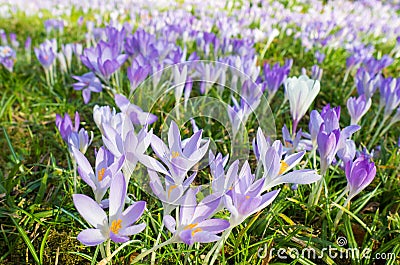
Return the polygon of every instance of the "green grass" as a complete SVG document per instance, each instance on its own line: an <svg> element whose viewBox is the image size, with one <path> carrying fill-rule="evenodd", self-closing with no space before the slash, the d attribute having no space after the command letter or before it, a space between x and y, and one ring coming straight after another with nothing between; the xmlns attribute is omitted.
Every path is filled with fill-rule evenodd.
<svg viewBox="0 0 400 265"><path fill-rule="evenodd" d="M94 94L90 104L84 105L80 93L72 90L72 77L59 75L53 88L47 86L42 68L32 52L32 63L26 62L23 49L19 49L14 74L0 67L0 144L2 151L0 157L0 264L94 264L101 259L98 247L84 247L76 239L77 234L87 226L72 204L73 185L72 180L73 170L67 149L55 127L55 113L73 113L78 109L85 128L94 131L96 137L87 154L89 160L93 161L93 150L101 145L100 133L92 120L92 109L95 104L114 106L113 100L108 93ZM400 131L396 125L374 143L381 146L380 155L376 162L377 174L372 184L352 201L349 211L340 207L344 199L335 202L346 185L346 179L342 170L331 166L325 184L329 191L324 189L319 206L309 207L307 203L311 188L308 184L293 191L286 184L275 202L265 210L251 217L243 224L235 228L227 241L219 258L220 264L320 264L384 264L384 260L338 258L332 259L322 249L330 247L340 248L335 241L340 237L346 237L349 247L370 248L373 255L380 253L393 253L398 257L400 253L400 177L400 152L397 141ZM345 66L346 52L342 50L331 50L323 64L324 73L321 85L321 92L312 107L319 110L327 103L342 107L341 127L350 123L345 106L349 94L354 95L352 76L342 88ZM124 248L113 260L113 264L129 264L144 248L149 249L154 245L162 220L161 203L146 192L133 176L129 190L136 200L147 200L148 210L141 219L148 224L143 232L132 239L140 240ZM304 52L300 42L286 36L274 41L263 59L272 62L283 62L284 58L295 58L291 75L298 75L303 67L309 70L315 62L312 51ZM17 32L21 44L27 35L32 36L34 47L42 42L46 36L41 19L19 14L11 20L0 18L0 27L8 32ZM196 244L191 248L174 244L157 251L157 263L162 264L183 264L183 257L187 257L195 264L200 264L213 244ZM271 258L268 254L272 248L303 249L307 247L314 249L323 258L280 259L275 252ZM218 125L207 119L198 119L198 125L204 129L207 136L216 139L223 139L217 145L219 150L228 150L229 144L226 133L218 130ZM369 127L375 116L378 103L375 96L373 107L363 119L363 130L354 137L357 145L369 146L371 138ZM275 118L278 135L284 123L290 124L289 104L282 106L283 93L281 89L276 96L277 100L270 106L275 114L279 108L282 114ZM59 43L77 41L82 42L84 29L71 23L59 39ZM160 117L154 127L157 134L168 112L173 108L173 99L161 101L153 112ZM386 70L385 74L397 76L400 66L399 60ZM73 74L81 74L86 71L74 60ZM338 227L334 228L334 220L340 210L345 211ZM91 194L90 189L81 181L77 192ZM254 135L256 121L251 120L248 125L249 133ZM306 115L299 127L307 130L308 119ZM165 242L171 235L165 229L160 239ZM206 182L209 176L203 172L197 181ZM80 13L74 11L70 21L75 22ZM399 260L392 257L386 264L398 264ZM222 212L219 216L228 217L228 212ZM311 168L311 159L304 162ZM123 77L125 86L128 78ZM255 47L261 53L262 47ZM383 51L390 49L382 46Z"/></svg>

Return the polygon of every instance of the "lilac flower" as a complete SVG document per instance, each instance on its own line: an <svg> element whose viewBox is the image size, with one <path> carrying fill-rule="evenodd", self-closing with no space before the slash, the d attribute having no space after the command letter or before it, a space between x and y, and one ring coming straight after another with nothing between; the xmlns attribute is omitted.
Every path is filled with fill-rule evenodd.
<svg viewBox="0 0 400 265"><path fill-rule="evenodd" d="M142 29L138 29L133 35L127 37L125 43L124 48L128 55L132 56L136 56L140 54L145 58L149 60L156 58L158 55L157 49L155 47L155 43L156 41L155 36L146 32Z"/></svg>
<svg viewBox="0 0 400 265"><path fill-rule="evenodd" d="M352 161L348 161L345 165L345 170L346 176L348 183L347 189L349 190L348 200L350 200L368 186L373 180L376 174L376 167L374 163L369 161L369 158L363 156L359 156L356 160Z"/></svg>
<svg viewBox="0 0 400 265"><path fill-rule="evenodd" d="M178 242L182 242L188 245L191 245L196 242L203 243L215 242L221 238L217 235L229 227L229 223L227 220L217 219L209 219L216 209L216 205L215 201L207 202L202 201L199 203L196 202L196 189L189 189L184 197L180 210L179 223L177 223L173 217L169 215L164 217L163 222L169 231L174 234L173 238Z"/></svg>
<svg viewBox="0 0 400 265"><path fill-rule="evenodd" d="M83 64L100 77L107 81L114 72L118 70L128 57L128 55L124 54L119 54L118 45L114 43L108 42L100 41L95 48L88 48L84 49L83 53L80 57Z"/></svg>
<svg viewBox="0 0 400 265"><path fill-rule="evenodd" d="M320 132L317 137L318 149L318 150L320 157L320 172L323 176L334 159L337 152L339 146L340 134L340 130L336 129L330 132L327 132L323 129L324 125L322 125L321 128Z"/></svg>
<svg viewBox="0 0 400 265"><path fill-rule="evenodd" d="M400 79L398 78L394 78L388 77L390 78L383 79L381 83L380 90L381 97L380 102L380 109L384 108L384 117L386 120L399 105L400 103Z"/></svg>
<svg viewBox="0 0 400 265"><path fill-rule="evenodd" d="M24 48L27 54L29 52L30 54L31 50L31 44L32 40L30 36L29 35L26 39L24 46Z"/></svg>
<svg viewBox="0 0 400 265"><path fill-rule="evenodd" d="M181 184L187 173L189 171L204 157L209 145L209 140L201 146L202 138L201 140L202 130L198 131L191 136L184 146L183 146L178 126L174 121L172 121L168 133L168 141L169 147L158 137L154 135L151 140L151 145L153 150L159 159L168 167L169 171L166 170L158 161L148 160L149 164L145 164L148 168L162 173L166 175L171 175L172 179L175 184Z"/></svg>
<svg viewBox="0 0 400 265"><path fill-rule="evenodd" d="M116 111L114 108L112 109L108 106L104 106L100 107L96 104L93 109L93 119L95 122L101 133L102 134L104 134L104 131L103 124L111 124L113 121L113 119L115 123L116 121ZM115 126L117 125L112 125L113 128L117 127Z"/></svg>
<svg viewBox="0 0 400 265"><path fill-rule="evenodd" d="M98 245L109 239L117 243L122 243L129 240L129 236L140 233L145 228L146 224L142 223L137 225L133 225L141 216L146 206L146 202L142 201L135 202L123 211L127 189L126 183L123 174L117 174L111 182L109 202L109 218L102 208L96 202L86 195L80 194L74 194L73 197L74 205L80 214L93 228L86 229L79 233L77 238L83 245L92 246Z"/></svg>
<svg viewBox="0 0 400 265"><path fill-rule="evenodd" d="M141 125L143 126L148 125L153 123L157 120L157 116L153 114L146 112L145 112L139 107L131 103L130 102L125 96L119 94L115 94L115 101L116 105L120 108L122 112L126 114L130 119L134 125Z"/></svg>
<svg viewBox="0 0 400 265"><path fill-rule="evenodd" d="M55 39L51 40L52 41L46 40L44 43L40 44L39 48L34 47L35 54L39 61L46 70L50 68L53 64L55 60L56 56L57 48L57 44Z"/></svg>
<svg viewBox="0 0 400 265"><path fill-rule="evenodd" d="M312 103L318 94L320 90L320 82L317 80L308 79L310 78L305 75L303 75L298 78L294 77L288 78L285 82L286 95L289 100L290 106L290 110L293 120L293 132L296 132L297 125L300 120L305 114Z"/></svg>
<svg viewBox="0 0 400 265"><path fill-rule="evenodd" d="M91 92L101 93L102 89L102 85L100 80L96 77L94 73L90 72L80 76L71 76L76 80L79 82L73 84L73 88L76 90L82 90L82 94L84 101L85 105L86 104L90 101L91 97Z"/></svg>
<svg viewBox="0 0 400 265"><path fill-rule="evenodd" d="M195 173L193 174L182 183L175 183L173 179L169 175L165 175L165 181L164 186L160 178L156 172L152 170L148 170L148 175L149 173L150 180L149 184L155 196L160 199L163 205L163 212L164 216L169 215L177 206L181 204L181 199L185 192L193 181L196 175Z"/></svg>
<svg viewBox="0 0 400 265"><path fill-rule="evenodd" d="M321 68L317 65L313 65L311 69L312 73L311 74L311 78L315 80L321 81L323 72L323 69Z"/></svg>
<svg viewBox="0 0 400 265"><path fill-rule="evenodd" d="M80 117L78 112L75 113L75 124L74 126L70 117L66 112L63 119L59 114L56 114L56 125L59 131L61 136L64 141L67 141L69 136L72 132L78 132L79 128L80 118Z"/></svg>
<svg viewBox="0 0 400 265"><path fill-rule="evenodd" d="M75 114L75 125L73 125L70 116L66 113L63 118L58 114L56 114L56 125L59 131L62 138L67 144L72 155L72 146L78 149L84 154L91 143L93 139L93 133L91 133L91 137L89 139L89 135L84 128L79 129L80 117L78 111Z"/></svg>
<svg viewBox="0 0 400 265"><path fill-rule="evenodd" d="M365 95L362 95L357 98L352 98L354 97L349 98L347 102L347 108L349 112L351 119L351 125L353 125L358 124L358 123L362 117L363 116L364 116L371 106L372 102L372 100L370 99L366 99Z"/></svg>
<svg viewBox="0 0 400 265"><path fill-rule="evenodd" d="M72 151L78 165L78 171L81 178L92 188L96 202L100 204L104 204L102 200L106 192L110 185L112 180L116 175L122 173L120 171L124 161L124 157L122 157L118 160L114 162L114 156L107 150L102 146L97 153L96 157L95 166L95 172L86 157L77 149L74 147L72 147Z"/></svg>
<svg viewBox="0 0 400 265"><path fill-rule="evenodd" d="M288 155L284 158L282 158L283 154L283 147L281 141L276 141L270 146L264 146L264 149L260 150L260 161L263 166L263 179L265 179L264 185L262 190L264 191L272 188L276 186L284 183L305 184L309 184L314 182L322 178L313 170L297 170L290 172L289 171L293 168L300 162L304 155L305 151Z"/></svg>
<svg viewBox="0 0 400 265"><path fill-rule="evenodd" d="M292 135L289 131L286 125L286 124L282 127L283 145L284 143L283 149L283 153L289 155L295 152L295 151L310 150L312 149L312 145L309 140L306 139L302 139L302 136L305 136L309 138L308 134L303 133L301 129Z"/></svg>
<svg viewBox="0 0 400 265"><path fill-rule="evenodd" d="M13 71L13 67L16 60L16 53L13 49L8 46L0 46L0 62L7 70L11 72Z"/></svg>
<svg viewBox="0 0 400 265"><path fill-rule="evenodd" d="M376 59L373 57L372 56L363 61L366 69L371 76L377 75L380 72L386 67L393 63L394 60L390 57L387 55L383 55L381 59Z"/></svg>
<svg viewBox="0 0 400 265"><path fill-rule="evenodd" d="M286 60L285 64L281 68L278 62L273 66L272 67L268 64L265 64L263 68L264 77L265 81L263 84L263 90L268 89L268 99L271 100L280 87L286 79L290 72L293 60Z"/></svg>
<svg viewBox="0 0 400 265"><path fill-rule="evenodd" d="M107 149L114 155L116 159L120 159L123 156L125 156L125 162L123 166L123 171L127 181L128 181L136 166L138 161L146 160L147 156L143 154L145 153L149 145L152 138L152 129L148 133L146 127L142 128L137 135L135 134L132 123L129 119L129 117L123 114L121 118L121 123L117 128L112 127L113 123L109 124L106 123L102 124L104 132L102 139Z"/></svg>
<svg viewBox="0 0 400 265"><path fill-rule="evenodd" d="M11 45L14 49L18 49L19 45L19 43L16 37L16 34L15 33L11 33L9 34Z"/></svg>
<svg viewBox="0 0 400 265"><path fill-rule="evenodd" d="M141 83L146 79L151 71L150 66L146 65L141 65L137 59L133 60L132 64L127 70L127 75L130 82L131 87L130 88L130 93L132 94L133 92L139 85Z"/></svg>
<svg viewBox="0 0 400 265"><path fill-rule="evenodd" d="M320 52L320 51L317 50L314 55L315 55L315 57L318 63L320 64L324 61L325 57L325 54Z"/></svg>
<svg viewBox="0 0 400 265"><path fill-rule="evenodd" d="M226 208L230 211L231 215L229 220L231 229L232 228L240 224L248 217L254 213L263 209L273 202L280 190L275 190L262 195L265 179L255 180L254 176L247 161L246 161L241 170L229 195L224 197L224 201Z"/></svg>
<svg viewBox="0 0 400 265"><path fill-rule="evenodd" d="M321 114L322 119L323 117L324 123L324 130L328 132L331 132L336 129L340 129L339 123L340 117L340 113L341 109L340 106L335 107L331 108L329 103L322 109Z"/></svg>
<svg viewBox="0 0 400 265"><path fill-rule="evenodd" d="M356 78L356 85L359 95L361 95L365 94L366 99L368 99L372 97L374 93L380 82L380 75L372 76L363 68L361 68L357 71Z"/></svg>
<svg viewBox="0 0 400 265"><path fill-rule="evenodd" d="M324 123L324 120L318 112L317 110L313 110L310 115L310 119L309 126L310 136L313 147L314 148L318 147L317 146L317 137L320 130L321 125Z"/></svg>

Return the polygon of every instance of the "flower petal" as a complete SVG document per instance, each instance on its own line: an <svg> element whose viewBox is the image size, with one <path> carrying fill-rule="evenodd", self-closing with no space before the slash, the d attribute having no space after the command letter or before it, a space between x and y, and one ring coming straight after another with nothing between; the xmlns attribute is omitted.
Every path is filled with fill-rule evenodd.
<svg viewBox="0 0 400 265"><path fill-rule="evenodd" d="M76 208L82 217L90 224L94 227L96 228L100 228L104 224L107 219L106 213L104 211L94 200L87 196L82 194L74 194L73 197L73 201Z"/></svg>
<svg viewBox="0 0 400 265"><path fill-rule="evenodd" d="M82 231L81 231L77 237L78 240L83 244L87 246L93 246L98 245L105 241L107 239L102 233L100 229L86 229Z"/></svg>

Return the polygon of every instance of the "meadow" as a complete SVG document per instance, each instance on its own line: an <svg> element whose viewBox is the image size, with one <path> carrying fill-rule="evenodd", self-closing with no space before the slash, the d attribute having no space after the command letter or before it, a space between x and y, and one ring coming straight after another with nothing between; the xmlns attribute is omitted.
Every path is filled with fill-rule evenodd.
<svg viewBox="0 0 400 265"><path fill-rule="evenodd" d="M237 0L218 1L208 0L171 0L153 1L131 0L97 1L58 0L52 1L0 0L0 202L0 264L347 264L400 264L400 5L397 1Z"/></svg>

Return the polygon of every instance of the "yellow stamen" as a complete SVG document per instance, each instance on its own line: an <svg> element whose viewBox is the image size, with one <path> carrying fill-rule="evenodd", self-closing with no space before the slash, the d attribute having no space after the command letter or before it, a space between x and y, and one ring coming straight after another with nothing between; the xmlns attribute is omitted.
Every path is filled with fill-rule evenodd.
<svg viewBox="0 0 400 265"><path fill-rule="evenodd" d="M245 199L249 199L251 197L249 196L245 196Z"/></svg>
<svg viewBox="0 0 400 265"><path fill-rule="evenodd" d="M168 194L168 198L169 198L172 191L176 188L177 188L177 185L173 185L169 187Z"/></svg>
<svg viewBox="0 0 400 265"><path fill-rule="evenodd" d="M282 160L280 166L279 175L284 173L287 169L289 166L286 162Z"/></svg>
<svg viewBox="0 0 400 265"><path fill-rule="evenodd" d="M196 228L196 229L192 231L191 235L193 236L197 233L202 231L202 229L200 228Z"/></svg>
<svg viewBox="0 0 400 265"><path fill-rule="evenodd" d="M291 141L287 140L285 140L285 146L291 148L293 147L293 143Z"/></svg>
<svg viewBox="0 0 400 265"><path fill-rule="evenodd" d="M122 220L120 219L112 221L111 228L110 226L110 231L114 233L114 234L118 234L119 231L122 227L121 222L122 224Z"/></svg>
<svg viewBox="0 0 400 265"><path fill-rule="evenodd" d="M195 228L198 224L199 223L193 223L195 224L190 224L184 227L184 230L187 230Z"/></svg>
<svg viewBox="0 0 400 265"><path fill-rule="evenodd" d="M176 158L179 157L179 152L175 151L172 151L172 158Z"/></svg>
<svg viewBox="0 0 400 265"><path fill-rule="evenodd" d="M105 168L101 168L98 172L98 180L99 182L102 181L105 173Z"/></svg>

